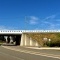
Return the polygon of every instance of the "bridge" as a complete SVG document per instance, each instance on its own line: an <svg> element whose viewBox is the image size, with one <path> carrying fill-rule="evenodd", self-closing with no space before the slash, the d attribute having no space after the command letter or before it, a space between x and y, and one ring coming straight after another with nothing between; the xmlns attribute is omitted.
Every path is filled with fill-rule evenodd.
<svg viewBox="0 0 60 60"><path fill-rule="evenodd" d="M32 39L33 38L27 35L30 33L60 33L60 30L0 30L0 36L3 36L3 41L5 38L6 42L7 43L11 43L22 46L39 46L38 42L37 41Z"/></svg>

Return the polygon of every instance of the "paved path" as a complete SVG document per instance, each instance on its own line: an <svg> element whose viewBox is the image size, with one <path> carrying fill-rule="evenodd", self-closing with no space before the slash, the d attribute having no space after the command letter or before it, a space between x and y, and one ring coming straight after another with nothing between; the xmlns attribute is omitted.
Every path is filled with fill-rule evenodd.
<svg viewBox="0 0 60 60"><path fill-rule="evenodd" d="M57 50L36 50L36 49L29 49L29 48L20 47L20 46L4 46L6 48L0 47L0 58L1 58L1 60L5 60L6 59L6 60L60 60L60 51L57 51ZM7 48L7 49L6 49Z"/></svg>

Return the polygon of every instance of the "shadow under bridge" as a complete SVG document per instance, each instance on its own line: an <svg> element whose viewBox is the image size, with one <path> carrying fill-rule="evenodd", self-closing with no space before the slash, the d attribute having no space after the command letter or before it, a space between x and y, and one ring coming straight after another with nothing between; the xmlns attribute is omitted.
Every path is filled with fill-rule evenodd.
<svg viewBox="0 0 60 60"><path fill-rule="evenodd" d="M15 46L20 45L21 41L21 35L23 34L0 34L0 43L3 43L4 46L4 44L7 45L17 45Z"/></svg>

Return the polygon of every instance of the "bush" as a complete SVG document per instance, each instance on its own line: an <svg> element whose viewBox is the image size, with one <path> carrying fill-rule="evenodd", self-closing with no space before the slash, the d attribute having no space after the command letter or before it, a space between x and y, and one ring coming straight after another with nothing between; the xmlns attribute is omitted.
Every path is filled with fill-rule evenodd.
<svg viewBox="0 0 60 60"><path fill-rule="evenodd" d="M58 40L54 42L53 41L49 42L46 43L47 46L52 47L60 47L60 40Z"/></svg>

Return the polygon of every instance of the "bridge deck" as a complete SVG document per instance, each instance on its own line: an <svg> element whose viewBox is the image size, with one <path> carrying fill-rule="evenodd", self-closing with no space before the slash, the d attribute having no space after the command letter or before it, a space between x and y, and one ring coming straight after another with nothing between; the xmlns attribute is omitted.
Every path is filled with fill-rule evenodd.
<svg viewBox="0 0 60 60"><path fill-rule="evenodd" d="M59 33L60 31L60 30L0 30L0 34L16 34L29 33Z"/></svg>

